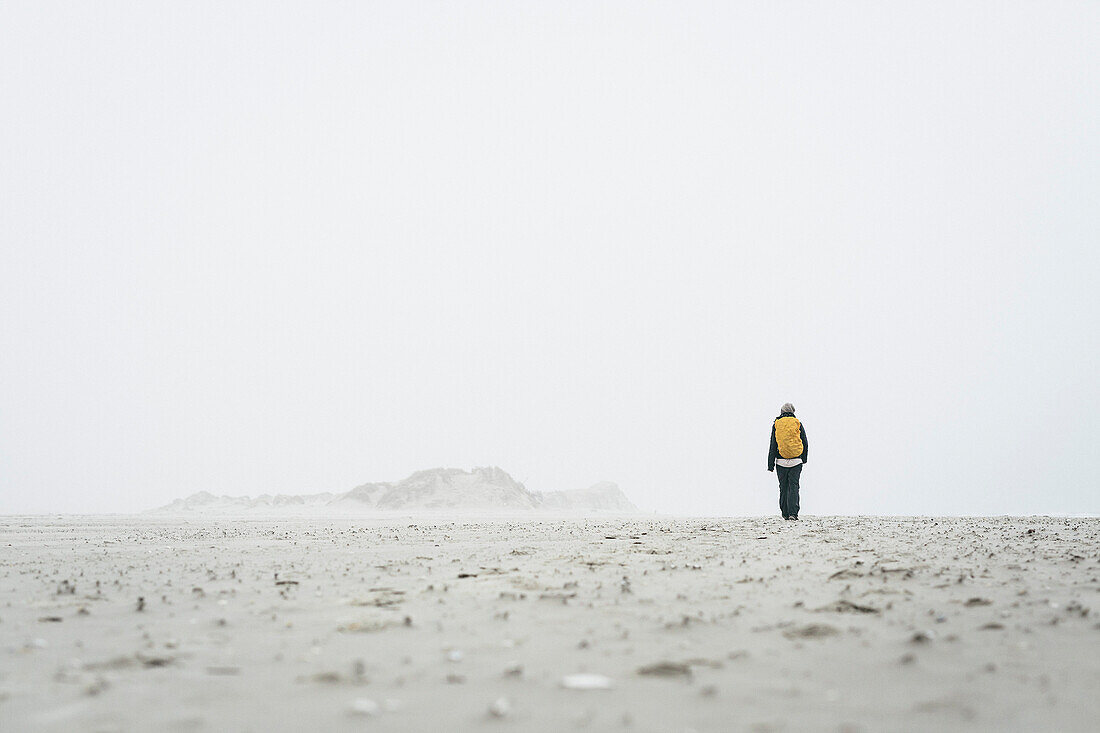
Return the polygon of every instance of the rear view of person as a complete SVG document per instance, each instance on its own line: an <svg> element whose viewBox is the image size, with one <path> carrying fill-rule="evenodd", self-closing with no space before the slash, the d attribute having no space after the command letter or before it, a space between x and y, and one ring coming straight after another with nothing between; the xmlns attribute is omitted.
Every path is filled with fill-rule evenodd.
<svg viewBox="0 0 1100 733"><path fill-rule="evenodd" d="M786 403L782 406L780 416L775 419L771 432L770 447L768 459L768 471L778 471L780 494L779 500L781 513L784 520L798 520L799 506L799 484L802 467L807 461L808 443L804 427L794 415L795 409L791 403Z"/></svg>

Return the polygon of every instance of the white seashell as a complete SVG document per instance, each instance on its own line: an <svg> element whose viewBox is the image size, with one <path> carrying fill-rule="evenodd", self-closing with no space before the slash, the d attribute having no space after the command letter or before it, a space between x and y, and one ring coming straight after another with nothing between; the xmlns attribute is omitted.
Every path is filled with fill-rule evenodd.
<svg viewBox="0 0 1100 733"><path fill-rule="evenodd" d="M612 689L613 683L611 679L603 675L587 673L578 673L562 677L561 686L567 689L584 690L593 690Z"/></svg>
<svg viewBox="0 0 1100 733"><path fill-rule="evenodd" d="M357 698L351 703L350 710L353 714L372 716L378 714L380 707L376 701L365 698Z"/></svg>

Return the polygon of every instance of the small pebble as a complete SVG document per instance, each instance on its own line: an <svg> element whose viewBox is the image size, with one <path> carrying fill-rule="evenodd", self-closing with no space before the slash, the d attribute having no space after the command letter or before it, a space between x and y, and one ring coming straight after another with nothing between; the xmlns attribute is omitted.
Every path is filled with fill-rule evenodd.
<svg viewBox="0 0 1100 733"><path fill-rule="evenodd" d="M499 718L505 717L509 712L511 708L508 698L500 697L491 704L489 708L489 711L492 716Z"/></svg>

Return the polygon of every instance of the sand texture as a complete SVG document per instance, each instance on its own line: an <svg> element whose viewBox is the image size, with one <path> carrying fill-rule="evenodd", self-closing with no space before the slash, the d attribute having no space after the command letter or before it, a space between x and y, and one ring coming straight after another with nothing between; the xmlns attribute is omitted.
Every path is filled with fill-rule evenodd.
<svg viewBox="0 0 1100 733"><path fill-rule="evenodd" d="M3 731L366 731L725 731L1098 730L1100 724L1100 520L1048 518L940 519L806 518L798 524L778 519L628 519L456 522L228 519L0 517L0 726Z"/></svg>

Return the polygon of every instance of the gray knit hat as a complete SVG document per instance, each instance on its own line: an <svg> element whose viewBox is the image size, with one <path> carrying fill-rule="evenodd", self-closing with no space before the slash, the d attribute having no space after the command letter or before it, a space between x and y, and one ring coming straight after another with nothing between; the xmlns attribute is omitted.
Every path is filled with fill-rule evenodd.
<svg viewBox="0 0 1100 733"><path fill-rule="evenodd" d="M783 404L781 408L781 413L789 413L793 414L795 411L794 405L788 402Z"/></svg>

